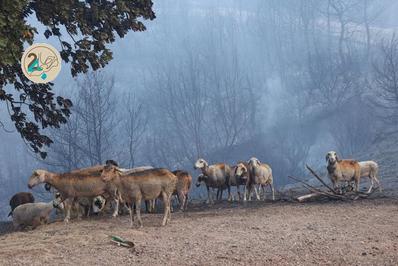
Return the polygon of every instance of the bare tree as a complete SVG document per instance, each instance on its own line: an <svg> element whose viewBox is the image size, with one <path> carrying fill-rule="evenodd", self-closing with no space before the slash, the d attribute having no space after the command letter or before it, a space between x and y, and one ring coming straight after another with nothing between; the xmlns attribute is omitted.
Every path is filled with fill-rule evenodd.
<svg viewBox="0 0 398 266"><path fill-rule="evenodd" d="M77 115L73 113L69 119L67 123L60 128L55 130L51 130L50 135L54 142L51 146L49 150L49 156L44 160L42 162L64 172L81 167L84 160L84 156L81 152L79 147L80 137L79 130L80 126L80 122Z"/></svg>
<svg viewBox="0 0 398 266"><path fill-rule="evenodd" d="M136 95L132 93L128 93L126 97L125 104L126 114L125 123L123 127L127 138L128 151L129 157L129 167L134 167L136 162L136 156L140 145L143 140L145 132L146 132L148 123L148 118L146 114L146 110L144 108L144 104L138 100Z"/></svg>
<svg viewBox="0 0 398 266"><path fill-rule="evenodd" d="M75 104L72 109L72 114L68 122L59 129L48 131L54 141L49 150L50 155L46 160L42 160L43 163L59 171L68 171L81 167L103 163L107 158L111 158L116 152L116 147L113 139L116 135L116 128L118 123L116 117L117 97L113 89L114 85L113 78L101 72L97 73L89 73L82 79L77 81L76 91L70 97Z"/></svg>
<svg viewBox="0 0 398 266"><path fill-rule="evenodd" d="M176 67L170 66L166 67L161 71L152 74L157 83L151 84L152 92L151 100L157 104L151 104L157 107L155 110L154 120L158 125L154 128L154 132L158 137L166 132L169 133L168 141L163 141L161 145L171 142L178 144L179 156L180 160L188 159L192 161L200 155L205 153L204 141L206 137L205 132L206 125L205 120L206 105L208 101L206 89L205 77L201 66L201 62L194 59L193 55Z"/></svg>
<svg viewBox="0 0 398 266"><path fill-rule="evenodd" d="M111 158L114 154L114 140L117 127L119 121L116 116L117 97L115 96L114 85L114 79L101 72L94 72L86 75L83 79L78 82L78 92L75 107L75 111L80 121L79 126L80 141L78 146L87 161L87 164L93 165L103 163L106 158Z"/></svg>

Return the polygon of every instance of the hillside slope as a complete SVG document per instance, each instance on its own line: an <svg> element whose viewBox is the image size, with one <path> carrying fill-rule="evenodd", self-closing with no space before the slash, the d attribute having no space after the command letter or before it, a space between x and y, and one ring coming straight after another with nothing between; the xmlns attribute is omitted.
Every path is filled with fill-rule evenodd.
<svg viewBox="0 0 398 266"><path fill-rule="evenodd" d="M367 199L354 202L302 203L277 203L251 202L246 205L223 203L211 206L198 205L186 213L173 214L171 224L160 228L161 214L144 214L143 218L145 227L141 229L129 229L129 217L125 216L115 219L100 217L72 222L66 225L61 221L41 227L33 231L4 233L0 237L0 256L2 265L41 265L46 264L81 265L121 265L132 264L155 265L258 265L270 264L275 265L296 265L311 264L334 265L344 264L367 265L398 265L398 200L390 199ZM107 234L118 235L135 243L135 250L119 247L109 241Z"/></svg>

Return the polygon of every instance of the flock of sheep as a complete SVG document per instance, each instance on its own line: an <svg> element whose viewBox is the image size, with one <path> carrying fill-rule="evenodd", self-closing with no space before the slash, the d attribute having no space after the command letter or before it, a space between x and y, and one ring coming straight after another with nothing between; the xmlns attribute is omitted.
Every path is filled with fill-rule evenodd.
<svg viewBox="0 0 398 266"><path fill-rule="evenodd" d="M15 228L23 228L27 226L35 227L48 222L51 210L55 208L63 210L65 215L64 221L68 222L71 217L71 209L78 207L77 215L80 219L82 214L78 206L86 206L85 215L102 210L107 202L114 202L113 218L119 215L120 203L129 210L131 226L133 226L135 212L140 227L143 225L140 213L142 200L144 201L148 212L153 212L157 198L162 200L164 208L164 213L162 225L166 225L170 220L172 208L171 200L173 195L177 196L182 211L187 208L189 191L191 187L192 179L188 172L180 170L172 171L162 168L155 168L146 166L129 169L120 168L114 160L108 160L105 164L77 170L62 174L41 170L34 171L28 182L29 189L44 183L47 190L56 189L55 199L48 203L35 203L31 193L21 192L13 196L10 201L11 211ZM242 199L240 186L244 186L243 201L250 200L254 191L257 200L261 200L261 190L265 200L265 187L270 186L272 193L272 199L275 200L272 170L270 166L253 157L246 162L238 162L234 167L224 163L210 165L203 159L197 159L193 168L201 170L201 174L198 176L196 186L205 185L208 193L208 204L213 202L210 189L217 189L217 199L221 199L223 190L228 190L228 201L235 200L231 192L231 187L235 186L238 201ZM361 177L369 177L371 181L370 192L375 182L381 187L378 178L378 165L374 161L358 162L354 160L340 160L335 151L330 151L326 156L328 175L335 189L342 182L355 182L355 189L359 190L359 182Z"/></svg>

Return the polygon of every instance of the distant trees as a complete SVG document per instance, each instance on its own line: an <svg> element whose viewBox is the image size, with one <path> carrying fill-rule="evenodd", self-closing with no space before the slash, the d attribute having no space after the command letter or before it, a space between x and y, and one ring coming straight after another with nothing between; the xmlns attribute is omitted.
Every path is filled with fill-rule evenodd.
<svg viewBox="0 0 398 266"><path fill-rule="evenodd" d="M131 168L135 166L137 158L137 154L143 142L148 125L148 111L143 102L132 92L128 92L125 99L121 112L125 112L122 120L123 125L119 126L125 131L122 134L122 139L126 141L125 145L127 145L128 149L128 164Z"/></svg>
<svg viewBox="0 0 398 266"><path fill-rule="evenodd" d="M374 64L373 87L374 96L372 101L381 111L380 116L385 122L394 127L394 130L397 130L398 118L398 40L396 35L394 34L390 39L382 41L380 44L380 59Z"/></svg>
<svg viewBox="0 0 398 266"><path fill-rule="evenodd" d="M177 59L166 66L161 65L157 70L152 71L147 85L152 105L153 126L148 137L146 147L153 160L162 165L176 167L195 160L199 157L206 157L220 151L227 160L232 147L245 141L255 134L256 115L258 110L257 104L259 96L255 92L254 83L250 81L249 72L241 66L237 52L234 48L235 41L232 37L234 28L223 25L226 31L216 32L201 40L200 54L185 48L181 54L181 59ZM204 47L214 47L211 49L201 49Z"/></svg>

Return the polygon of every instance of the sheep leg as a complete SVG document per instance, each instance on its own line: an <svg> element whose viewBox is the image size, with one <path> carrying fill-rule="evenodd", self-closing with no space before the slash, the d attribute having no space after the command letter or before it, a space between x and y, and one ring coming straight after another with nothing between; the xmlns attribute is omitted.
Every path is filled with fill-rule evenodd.
<svg viewBox="0 0 398 266"><path fill-rule="evenodd" d="M272 182L270 185L271 186L272 194L272 200L275 201L275 192L274 187Z"/></svg>
<svg viewBox="0 0 398 266"><path fill-rule="evenodd" d="M87 219L90 215L90 213L92 206L93 202L91 200L91 203L88 208L86 215Z"/></svg>
<svg viewBox="0 0 398 266"><path fill-rule="evenodd" d="M180 210L183 211L184 211L186 202L186 196L184 195L183 194L182 199L180 205L181 205Z"/></svg>
<svg viewBox="0 0 398 266"><path fill-rule="evenodd" d="M251 201L252 200L253 190L253 186L255 189L255 185L253 184L249 186L248 198L250 198L247 200Z"/></svg>
<svg viewBox="0 0 398 266"><path fill-rule="evenodd" d="M231 201L232 200L231 189L231 188L228 184L227 188L228 192L228 199L226 200Z"/></svg>
<svg viewBox="0 0 398 266"><path fill-rule="evenodd" d="M378 186L380 192L382 192L382 189L381 184L379 180L376 176L374 176L374 180L375 180Z"/></svg>
<svg viewBox="0 0 398 266"><path fill-rule="evenodd" d="M130 227L133 228L134 224L134 215L133 208L133 204L129 204L128 208L130 217Z"/></svg>
<svg viewBox="0 0 398 266"><path fill-rule="evenodd" d="M237 195L238 201L241 201L241 198L240 187L238 184L236 188L237 191Z"/></svg>
<svg viewBox="0 0 398 266"><path fill-rule="evenodd" d="M258 186L254 185L254 190L256 195L256 199L259 200L260 200L260 196L258 192L257 187Z"/></svg>
<svg viewBox="0 0 398 266"><path fill-rule="evenodd" d="M174 199L172 195L170 195L170 212L174 212L173 206L174 200L172 199Z"/></svg>
<svg viewBox="0 0 398 266"><path fill-rule="evenodd" d="M73 203L74 202L70 202L74 200L70 198L66 200L66 215L64 219L64 222L68 223L70 219L70 214Z"/></svg>
<svg viewBox="0 0 398 266"><path fill-rule="evenodd" d="M82 219L82 213L81 209L80 204L77 200L76 197L73 202L74 207L77 213L77 219L80 220Z"/></svg>
<svg viewBox="0 0 398 266"><path fill-rule="evenodd" d="M164 215L162 223L162 226L164 226L166 225L168 220L168 216L170 212L170 198L165 191L162 191L162 195L164 207Z"/></svg>
<svg viewBox="0 0 398 266"><path fill-rule="evenodd" d="M150 207L150 202L147 200L143 201L145 202L145 208L147 213L150 213L151 212Z"/></svg>
<svg viewBox="0 0 398 266"><path fill-rule="evenodd" d="M116 197L114 198L115 204L115 206L114 211L112 215L112 217L117 217L119 212L119 201L118 197Z"/></svg>
<svg viewBox="0 0 398 266"><path fill-rule="evenodd" d="M168 214L167 223L169 223L171 219L171 212L173 211L172 208L171 197L172 199L172 195L171 193L168 197L168 201L169 205Z"/></svg>
<svg viewBox="0 0 398 266"><path fill-rule="evenodd" d="M213 203L212 202L210 190L209 186L206 186L208 194L208 199L206 203L209 204Z"/></svg>
<svg viewBox="0 0 398 266"><path fill-rule="evenodd" d="M180 211L183 211L184 209L184 207L186 199L185 194L181 192L180 191L177 195L177 196L179 200L180 207Z"/></svg>
<svg viewBox="0 0 398 266"><path fill-rule="evenodd" d="M262 184L260 185L259 186L259 195L261 199L261 193L263 194L263 198L264 202L266 200L266 196L265 192L266 186Z"/></svg>
<svg viewBox="0 0 398 266"><path fill-rule="evenodd" d="M187 210L189 198L188 194L189 196L188 192L185 196L185 205L184 210Z"/></svg>
<svg viewBox="0 0 398 266"><path fill-rule="evenodd" d="M356 179L355 182L355 191L358 192L359 191L359 187L360 179Z"/></svg>
<svg viewBox="0 0 398 266"><path fill-rule="evenodd" d="M248 194L247 188L247 184L244 188L243 201L246 202L247 200L247 192Z"/></svg>
<svg viewBox="0 0 398 266"><path fill-rule="evenodd" d="M225 191L221 188L218 188L217 191L217 200L220 201L222 200L223 196L223 191Z"/></svg>
<svg viewBox="0 0 398 266"><path fill-rule="evenodd" d="M371 186L369 188L367 192L368 193L370 193L371 192L374 185L374 181L372 177L370 177Z"/></svg>
<svg viewBox="0 0 398 266"><path fill-rule="evenodd" d="M245 187L248 187L244 189L246 189L245 197L247 197L247 200L250 201L251 201L252 192L253 186L254 185L250 184Z"/></svg>
<svg viewBox="0 0 398 266"><path fill-rule="evenodd" d="M332 180L332 186L334 191L337 191L337 182L334 180Z"/></svg>
<svg viewBox="0 0 398 266"><path fill-rule="evenodd" d="M38 227L40 225L41 225L40 217L33 219L32 224L32 229L34 229Z"/></svg>
<svg viewBox="0 0 398 266"><path fill-rule="evenodd" d="M143 226L143 224L140 213L141 209L141 198L137 198L135 202L136 208L136 212L137 218L139 225L140 228L144 227Z"/></svg>

